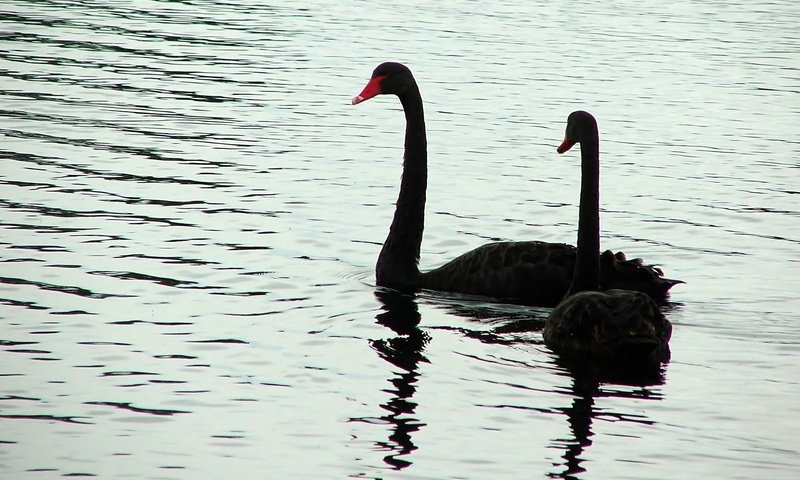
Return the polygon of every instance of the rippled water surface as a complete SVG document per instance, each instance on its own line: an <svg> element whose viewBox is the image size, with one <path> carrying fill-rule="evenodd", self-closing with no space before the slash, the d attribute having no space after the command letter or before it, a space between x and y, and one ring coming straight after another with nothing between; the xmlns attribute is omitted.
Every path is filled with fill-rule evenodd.
<svg viewBox="0 0 800 480"><path fill-rule="evenodd" d="M800 141L800 9L796 1L757 2L371 2L53 1L0 1L0 376L0 477L14 479L95 476L103 478L654 478L794 478L800 475L800 338L798 320L800 281ZM373 266L391 219L401 168L404 121L397 98L386 96L350 107L375 66L386 59L404 62L414 71L425 101L429 144L429 190L421 266L428 269L491 239L575 242L580 154L556 155L568 113L578 108L593 111L601 128L603 246L662 265L668 276L681 278L666 312L673 325L672 358L660 378L645 385L587 379L561 366L542 342L541 325L547 311L458 296L422 293L413 298L374 289Z"/></svg>

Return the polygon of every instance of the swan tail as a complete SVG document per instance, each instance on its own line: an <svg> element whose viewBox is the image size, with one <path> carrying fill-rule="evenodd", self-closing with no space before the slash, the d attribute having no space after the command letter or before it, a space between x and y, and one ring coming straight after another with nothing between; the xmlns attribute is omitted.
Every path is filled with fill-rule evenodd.
<svg viewBox="0 0 800 480"><path fill-rule="evenodd" d="M620 252L614 253L607 249L601 255L600 261L601 267L601 290L614 289L636 290L647 294L658 302L664 302L668 299L670 289L676 285L686 283L682 280L666 278L660 266L645 264L641 258L627 259L624 253Z"/></svg>

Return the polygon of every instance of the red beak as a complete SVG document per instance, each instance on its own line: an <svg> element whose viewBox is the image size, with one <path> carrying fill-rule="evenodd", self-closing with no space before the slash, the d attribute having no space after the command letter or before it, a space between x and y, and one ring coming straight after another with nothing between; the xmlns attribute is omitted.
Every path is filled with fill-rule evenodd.
<svg viewBox="0 0 800 480"><path fill-rule="evenodd" d="M574 146L576 142L567 138L565 138L561 145L557 148L557 152L560 154L565 152L569 150L572 146Z"/></svg>
<svg viewBox="0 0 800 480"><path fill-rule="evenodd" d="M352 99L352 104L355 105L371 98L381 93L381 88L380 84L385 78L385 76L378 76L371 79L364 88L360 94Z"/></svg>

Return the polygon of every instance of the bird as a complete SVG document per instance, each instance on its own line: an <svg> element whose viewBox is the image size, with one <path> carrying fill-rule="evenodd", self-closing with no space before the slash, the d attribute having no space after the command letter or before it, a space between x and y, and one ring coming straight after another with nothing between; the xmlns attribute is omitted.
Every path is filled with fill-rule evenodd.
<svg viewBox="0 0 800 480"><path fill-rule="evenodd" d="M351 100L356 105L382 94L393 94L400 100L406 120L403 169L399 193L392 222L376 263L375 274L376 285L406 292L424 289L486 296L531 306L555 306L564 296L572 278L577 249L569 244L537 241L494 242L480 246L430 271L420 271L418 266L424 226L427 180L427 142L423 102L418 85L410 69L401 63L386 62L377 66L360 94ZM669 289L682 281L665 278L658 267L644 264L641 259L628 260L624 254L607 251L601 255L601 288L630 288L645 292L659 302L667 301Z"/></svg>
<svg viewBox="0 0 800 480"><path fill-rule="evenodd" d="M563 298L547 317L543 333L544 342L551 350L572 358L591 358L626 363L644 361L651 364L665 361L670 356L668 343L672 333L672 326L653 299L641 292L623 289L600 290L600 257L598 253L600 240L599 205L599 136L596 119L589 112L578 110L568 116L565 139L557 149L558 154L566 152L576 143L580 143L581 157L581 183L577 248L577 256L570 285Z"/></svg>

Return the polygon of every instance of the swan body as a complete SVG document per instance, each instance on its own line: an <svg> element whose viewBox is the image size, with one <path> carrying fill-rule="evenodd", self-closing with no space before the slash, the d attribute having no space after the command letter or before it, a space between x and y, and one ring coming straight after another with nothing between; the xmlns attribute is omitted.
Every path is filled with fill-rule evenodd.
<svg viewBox="0 0 800 480"><path fill-rule="evenodd" d="M627 362L643 360L657 363L669 359L668 342L671 336L672 326L651 297L638 291L619 289L600 291L602 257L598 255L599 243L599 139L595 118L585 111L572 112L568 119L566 138L557 151L563 153L576 143L581 143L582 173L577 254L575 269L570 286L564 298L549 315L543 333L545 344L558 353L571 357L589 356L606 360Z"/></svg>
<svg viewBox="0 0 800 480"><path fill-rule="evenodd" d="M530 305L554 306L563 298L571 282L577 253L575 247L564 244L533 241L515 242L497 242L483 245L452 260L439 268L421 273L418 267L423 231L427 181L427 145L423 104L419 89L410 70L400 63L388 62L378 66L362 92L351 101L354 105L381 94L394 94L400 99L406 119L403 171L399 194L392 223L376 264L376 285L412 292L421 288L489 296ZM607 251L602 254L600 288L630 288L644 292L660 302L667 300L670 288L681 281L666 279L657 267L646 265L639 259L627 260L623 254Z"/></svg>
<svg viewBox="0 0 800 480"><path fill-rule="evenodd" d="M647 295L636 291L612 289L604 291L584 291L573 294L554 308L546 322L543 334L546 345L554 351L571 358L590 357L613 363L621 363L644 360L654 363L668 360L670 353L668 344L672 331L672 326L659 309L658 305Z"/></svg>
<svg viewBox="0 0 800 480"><path fill-rule="evenodd" d="M485 244L461 255L439 267L419 274L418 288L488 296L528 305L551 307L557 305L566 293L572 280L577 253L576 247L568 244L537 241L510 241ZM659 302L665 302L670 288L681 281L664 278L659 267L644 264L641 259L628 260L622 252L614 253L607 249L600 257L600 289L632 289L643 292Z"/></svg>

